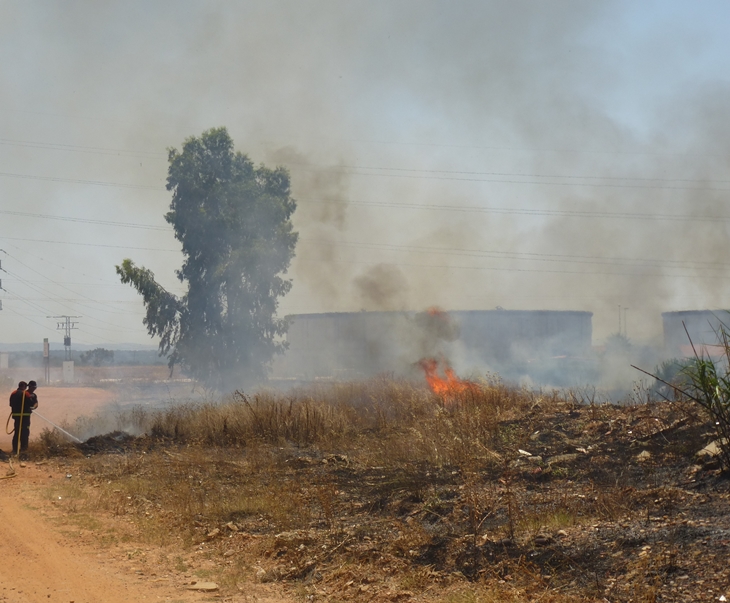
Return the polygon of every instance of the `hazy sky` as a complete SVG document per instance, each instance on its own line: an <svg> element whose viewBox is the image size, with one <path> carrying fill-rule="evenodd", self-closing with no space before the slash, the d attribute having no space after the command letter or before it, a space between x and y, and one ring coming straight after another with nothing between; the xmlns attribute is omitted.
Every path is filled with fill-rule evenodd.
<svg viewBox="0 0 730 603"><path fill-rule="evenodd" d="M294 218L301 240L290 274L295 286L281 304L281 313L440 307L448 309L566 309L594 311L594 339L599 340L618 329L618 306L626 308L629 338L647 339L661 334L661 311L726 307L730 289L724 280L730 216L730 39L728 2L443 1L213 1L99 2L0 0L0 257L2 268L0 342L61 341L53 315L80 316L73 341L110 347L117 342L148 343L140 297L116 278L114 266L127 256L150 269L172 292L182 291L173 271L182 263L178 245L163 218L169 204L166 149L215 126L227 126L238 148L257 162L288 165L299 206Z"/></svg>

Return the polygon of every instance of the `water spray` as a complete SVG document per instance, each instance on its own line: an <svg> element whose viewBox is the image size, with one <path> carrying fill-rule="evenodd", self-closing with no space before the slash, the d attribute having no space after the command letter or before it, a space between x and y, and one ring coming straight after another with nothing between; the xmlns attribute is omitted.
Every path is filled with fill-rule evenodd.
<svg viewBox="0 0 730 603"><path fill-rule="evenodd" d="M39 413L35 409L32 414L44 420L58 430L70 438L78 443L82 443L82 440L71 434L48 419Z"/></svg>

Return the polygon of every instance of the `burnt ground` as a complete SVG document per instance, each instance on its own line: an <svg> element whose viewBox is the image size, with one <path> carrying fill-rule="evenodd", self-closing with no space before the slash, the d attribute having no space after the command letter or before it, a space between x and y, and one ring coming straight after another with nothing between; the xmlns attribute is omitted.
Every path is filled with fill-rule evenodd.
<svg viewBox="0 0 730 603"><path fill-rule="evenodd" d="M712 427L688 406L663 403L634 406L537 406L519 420L502 424L503 444L490 460L452 466L423 463L372 466L352 448L337 452L285 446L267 448L267 463L247 449L209 449L202 455L191 448L118 433L101 436L75 448L86 458L67 457L64 462L75 465L88 489L110 484L108 497L127 495L130 483L153 482L145 492L140 485L113 512L141 525L152 518L182 537L183 547L204 557L226 592L235 592L245 580L280 583L305 600L449 600L634 601L711 601L730 596L730 482L714 458L695 455L713 438ZM175 511L174 479L194 481L189 491L202 497L235 492L267 498L266 503L226 506L196 513L193 519ZM113 457L125 457L124 472Z"/></svg>

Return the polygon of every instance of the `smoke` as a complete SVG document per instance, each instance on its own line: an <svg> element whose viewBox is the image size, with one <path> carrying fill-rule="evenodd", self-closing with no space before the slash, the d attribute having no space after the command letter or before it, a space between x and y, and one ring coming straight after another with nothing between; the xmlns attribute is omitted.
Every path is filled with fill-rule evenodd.
<svg viewBox="0 0 730 603"><path fill-rule="evenodd" d="M730 127L724 115L730 93L719 57L724 57L723 4L710 2L699 11L677 6L656 20L653 6L617 2L446 2L348 3L320 0L306 3L232 2L134 2L106 5L82 1L0 7L0 52L9 59L0 66L0 105L10 116L3 140L41 141L45 148L0 144L5 173L38 175L50 180L0 177L0 186L11 210L166 227L162 216L167 208L165 149L212 126L227 125L237 147L258 162L286 165L291 171L301 243L289 274L295 287L282 304L283 313L401 309L418 311L436 304L449 310L503 308L593 311L597 343L618 330L618 315L630 339L642 342L661 338L661 311L723 306L729 292L723 259L727 233L725 198L730 178ZM66 221L61 236L58 222L15 216L0 235L91 244L99 247L16 242L47 261L27 259L32 268L73 289L70 293L47 281L42 292L20 291L26 299L44 298L42 311L16 307L44 325L46 315L82 315L85 341L102 344L122 338L148 342L133 292L114 288L113 265L127 255L149 268L176 294L177 246L168 232ZM48 335L28 321L7 331L18 342ZM94 185L89 181L150 186L158 190ZM102 247L111 244L141 249L127 251Z"/></svg>
<svg viewBox="0 0 730 603"><path fill-rule="evenodd" d="M354 285L361 299L363 308L381 310L405 310L408 297L406 277L398 267L384 264L379 264L367 270L361 275L354 279Z"/></svg>
<svg viewBox="0 0 730 603"><path fill-rule="evenodd" d="M347 217L348 190L349 186L347 175L336 168L325 168L312 164L311 160L290 145L267 153L267 161L275 165L285 165L294 173L292 191L299 204L295 219L295 225L300 234L300 244L295 258L292 272L299 277L299 286L307 288L315 297L327 299L336 306L343 290L342 285L350 280L345 266L337 261L339 256L338 246L348 228Z"/></svg>

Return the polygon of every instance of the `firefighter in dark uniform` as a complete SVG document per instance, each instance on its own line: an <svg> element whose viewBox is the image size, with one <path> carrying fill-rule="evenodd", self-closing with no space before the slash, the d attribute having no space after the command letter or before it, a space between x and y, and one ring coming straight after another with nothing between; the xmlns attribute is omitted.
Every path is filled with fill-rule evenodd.
<svg viewBox="0 0 730 603"><path fill-rule="evenodd" d="M30 416L32 412L38 405L37 397L35 391L37 385L35 381L31 381L27 384L21 381L15 391L11 393L10 400L11 413L14 420L14 430L12 440L12 455L27 452L30 429Z"/></svg>

